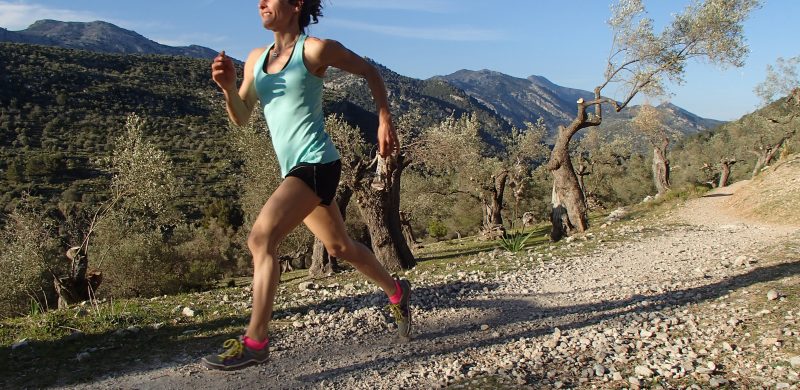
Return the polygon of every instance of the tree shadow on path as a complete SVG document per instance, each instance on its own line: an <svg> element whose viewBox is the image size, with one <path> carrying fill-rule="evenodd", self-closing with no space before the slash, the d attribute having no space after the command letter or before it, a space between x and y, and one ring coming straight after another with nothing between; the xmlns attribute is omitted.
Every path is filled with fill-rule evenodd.
<svg viewBox="0 0 800 390"><path fill-rule="evenodd" d="M553 308L544 308L532 301L536 294L521 298L492 300L489 306L486 301L466 300L453 300L451 304L435 305L436 309L453 309L466 308L491 309L499 312L483 322L494 328L504 327L503 334L497 338L483 331L480 337L468 337L478 328L474 323L447 325L418 335L413 342L398 347L390 355L357 364L333 368L316 375L302 375L297 378L307 383L344 376L375 366L391 365L399 361L423 360L432 356L457 352L470 348L478 348L504 344L523 338L531 338L550 334L556 326L563 330L579 329L624 316L631 313L649 313L714 299L727 294L730 290L800 274L800 261L763 267L707 285L680 290L670 291L655 295L635 295L627 299L615 300ZM433 342L441 338L446 338L446 342Z"/></svg>
<svg viewBox="0 0 800 390"><path fill-rule="evenodd" d="M529 338L549 334L556 325L563 330L578 329L632 313L647 313L712 299L727 294L729 290L800 274L800 261L763 267L707 285L646 296L636 295L626 299L604 301L560 307L545 307L536 301L548 294L508 295L492 297L498 283L457 281L415 289L414 304L418 311L479 309L488 313L485 317L469 321L449 320L438 323L417 322L420 331L411 343L391 343L389 333L369 332L362 336L294 348L290 345L276 357L276 366L286 370L275 376L254 375L260 386L306 387L321 380L341 378L358 371L378 367L390 367L400 361L424 360L428 357L461 351L467 348L500 345L523 338ZM191 337L192 331L218 333L234 324L243 326L248 318L244 315L225 317L199 323L179 324L158 329L143 329L136 334L120 337L110 333L87 335L80 339L45 342L34 341L25 351L12 351L10 347L0 348L0 384L2 388L36 387L90 383L106 376L122 377L146 373L153 370L196 363L200 355L210 353L217 340L235 334L209 337ZM349 305L354 309L375 306L372 302L381 297L377 292L326 300L292 309L299 312ZM203 371L196 375L166 378L173 381L167 385L190 386L194 383L212 386L215 380L224 381L226 377ZM316 374L306 374L302 364L314 362L323 357L327 365ZM79 362L74 357L88 346L98 347L87 361ZM497 337L478 329L483 323L502 330L502 335ZM54 356L44 352L58 349L65 353ZM470 298L486 292L490 295L487 299ZM156 378L152 386L159 386Z"/></svg>

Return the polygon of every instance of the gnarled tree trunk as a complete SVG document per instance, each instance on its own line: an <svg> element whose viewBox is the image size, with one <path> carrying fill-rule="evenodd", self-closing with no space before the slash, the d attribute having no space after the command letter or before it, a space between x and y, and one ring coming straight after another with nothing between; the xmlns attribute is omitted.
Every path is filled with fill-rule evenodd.
<svg viewBox="0 0 800 390"><path fill-rule="evenodd" d="M412 228L410 221L406 212L400 211L400 221L403 234L406 240L406 242L409 248L414 247L418 243Z"/></svg>
<svg viewBox="0 0 800 390"><path fill-rule="evenodd" d="M772 145L761 146L758 151L752 151L757 157L756 163L752 172L752 177L757 176L764 167L770 165L783 144L793 132L782 137L779 141Z"/></svg>
<svg viewBox="0 0 800 390"><path fill-rule="evenodd" d="M91 299L94 293L102 281L102 274L97 271L88 272L88 257L83 247L72 247L66 253L67 258L71 261L70 273L66 276L54 278L54 284L55 290L58 296L58 308L61 309L77 303Z"/></svg>
<svg viewBox="0 0 800 390"><path fill-rule="evenodd" d="M669 143L669 138L664 137L660 146L654 146L653 154L654 153L652 168L654 183L659 195L660 194L664 194L670 187L670 163L666 156Z"/></svg>
<svg viewBox="0 0 800 390"><path fill-rule="evenodd" d="M559 137L551 154L551 158L548 167L553 173L554 179L553 183L551 216L552 228L550 236L551 240L557 241L576 232L582 232L588 229L587 207L583 193L569 155L568 144L571 137L570 130L562 126L559 130Z"/></svg>
<svg viewBox="0 0 800 390"><path fill-rule="evenodd" d="M559 133L549 161L547 167L553 174L553 184L551 218L552 228L550 235L551 240L556 241L575 232L585 232L589 227L586 201L569 154L569 143L574 135L583 128L601 125L602 119L602 113L600 105L604 100L600 95L601 87L596 87L595 92L595 100L587 103L582 98L577 101L577 113L575 118L569 126L559 126ZM587 113L587 106L595 106L595 113L591 118Z"/></svg>
<svg viewBox="0 0 800 390"><path fill-rule="evenodd" d="M579 186L585 198L586 198L587 194L584 177L591 174L588 167L585 163L581 162L576 170L576 174Z"/></svg>
<svg viewBox="0 0 800 390"><path fill-rule="evenodd" d="M385 169L380 178L383 182L379 185L375 185L372 180L372 176L367 174L367 169L362 169L357 172L353 186L355 196L363 219L369 231L372 243L372 249L379 260L389 271L397 271L403 269L409 269L416 265L416 261L407 243L402 230L399 211L400 201L400 180L403 169L410 163L403 154L389 156L385 161L378 161L379 164L385 164Z"/></svg>
<svg viewBox="0 0 800 390"><path fill-rule="evenodd" d="M727 186L731 171L731 166L735 164L738 160L731 158L727 159L724 159L720 161L721 170L719 182L718 187L721 188Z"/></svg>
<svg viewBox="0 0 800 390"><path fill-rule="evenodd" d="M504 191L508 180L509 171L503 171L492 178L492 187L485 189L481 195L481 199L483 208L483 225L481 229L484 232L505 232L502 215Z"/></svg>

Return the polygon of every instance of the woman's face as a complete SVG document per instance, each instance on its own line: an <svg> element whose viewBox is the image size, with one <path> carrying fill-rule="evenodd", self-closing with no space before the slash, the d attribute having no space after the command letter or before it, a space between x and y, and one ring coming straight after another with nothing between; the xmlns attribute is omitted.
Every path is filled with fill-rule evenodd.
<svg viewBox="0 0 800 390"><path fill-rule="evenodd" d="M275 31L285 29L290 26L293 19L293 15L299 13L302 3L298 0L296 5L292 5L289 0L259 0L259 12L262 19L262 23L265 28Z"/></svg>

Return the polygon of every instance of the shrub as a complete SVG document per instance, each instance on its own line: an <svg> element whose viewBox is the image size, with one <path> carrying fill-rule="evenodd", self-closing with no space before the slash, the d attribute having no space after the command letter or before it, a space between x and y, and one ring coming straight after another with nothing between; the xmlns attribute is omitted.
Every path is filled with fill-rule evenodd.
<svg viewBox="0 0 800 390"><path fill-rule="evenodd" d="M89 261L102 271L104 276L103 286L98 292L99 296L127 297L138 296L151 296L179 292L181 284L180 276L176 271L175 260L178 256L174 248L164 240L159 230L144 229L124 219L121 213L112 213L101 221L96 231L94 240L88 251Z"/></svg>
<svg viewBox="0 0 800 390"><path fill-rule="evenodd" d="M59 244L55 237L51 221L45 217L41 210L31 205L30 197L24 196L17 207L7 216L5 225L0 232L0 241L3 245L0 251L0 287L0 317L14 316L28 313L33 301L37 306L44 307L54 304L51 272L57 274L60 265L58 259L62 256Z"/></svg>
<svg viewBox="0 0 800 390"><path fill-rule="evenodd" d="M207 227L200 227L196 228L184 227L178 229L173 239L176 243L176 249L177 255L176 259L177 273L181 275L181 289L203 289L219 279L225 274L232 275L237 273L236 254L242 250L234 244L235 237L232 229L223 227L213 219Z"/></svg>
<svg viewBox="0 0 800 390"><path fill-rule="evenodd" d="M442 221L438 220L434 220L429 223L428 228L428 232L429 236L436 238L438 240L446 236L448 231L447 227Z"/></svg>

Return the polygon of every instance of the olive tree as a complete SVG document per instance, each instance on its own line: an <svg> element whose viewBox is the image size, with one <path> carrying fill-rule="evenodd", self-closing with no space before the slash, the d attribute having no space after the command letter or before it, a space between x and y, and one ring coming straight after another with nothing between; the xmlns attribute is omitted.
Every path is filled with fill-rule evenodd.
<svg viewBox="0 0 800 390"><path fill-rule="evenodd" d="M617 112L624 110L639 93L653 96L664 95L667 82L682 83L687 61L694 59L704 59L721 66L742 66L748 50L743 33L743 23L753 9L759 5L759 0L711 0L695 1L680 13L674 16L672 22L659 33L655 34L653 20L648 18L642 0L620 0L612 5L612 15L609 22L613 35L610 53L604 78L594 90L594 98L588 101L579 98L575 117L570 124L560 126L548 166L554 177L551 218L552 224L551 239L558 240L567 235L588 229L587 207L570 156L570 141L582 129L601 125L604 105L611 106ZM604 90L611 84L619 85L622 92L619 100L603 95Z"/></svg>
<svg viewBox="0 0 800 390"><path fill-rule="evenodd" d="M645 139L653 151L652 172L654 184L659 195L664 194L670 187L670 162L667 156L671 139L678 137L675 131L671 131L664 123L663 113L651 105L647 104L640 105L639 111L632 121L632 128Z"/></svg>
<svg viewBox="0 0 800 390"><path fill-rule="evenodd" d="M800 66L800 56L788 59L778 58L774 67L771 65L767 65L765 80L757 85L753 91L761 98L764 106L772 105L777 106L770 110L761 110L768 112L767 116L761 116L761 126L754 127L764 129L754 142L750 152L756 156L756 162L753 168L752 177L756 176L762 168L770 164L784 144L788 140L797 133L797 126L791 123L798 117L797 109L800 105L800 79L797 74ZM779 103L775 99L785 97Z"/></svg>
<svg viewBox="0 0 800 390"><path fill-rule="evenodd" d="M502 144L492 150L492 146L487 144L481 136L481 125L476 114L464 115L459 118L449 117L425 130L416 155L429 170L446 180L440 181L446 186L433 191L445 196L465 195L480 205L482 217L481 229L485 237L496 236L504 231L502 213L504 209L504 199L507 186L513 186L515 194L521 194L524 189L524 180L530 173L533 162L545 158L547 150L543 143L546 131L543 121L539 120L536 124L527 123L525 129L514 129L500 140Z"/></svg>
<svg viewBox="0 0 800 390"><path fill-rule="evenodd" d="M95 255L91 250L91 243L99 226L117 217L125 220L124 226L134 227L150 231L159 231L162 227L176 224L180 217L172 204L173 199L180 193L180 183L174 175L174 170L169 156L145 139L144 132L146 121L135 113L127 117L123 133L114 140L114 150L110 157L104 159L100 162L106 171L111 174L110 195L94 212L89 222L81 243L71 248L66 252L71 264L66 275L56 277L54 282L59 298L59 307L88 299L101 282L102 276L99 271L89 272L89 254ZM131 259L118 259L114 255L108 257L117 261L124 262Z"/></svg>
<svg viewBox="0 0 800 390"><path fill-rule="evenodd" d="M341 116L328 116L326 120L326 128L339 150L342 161L342 173L340 185L346 190L352 191L358 205L362 219L369 231L373 251L380 262L388 269L392 271L411 268L417 264L403 234L400 212L400 200L401 176L404 170L410 163L410 158L403 152L391 154L384 159L374 153L375 147L366 141L360 128L350 125Z"/></svg>

